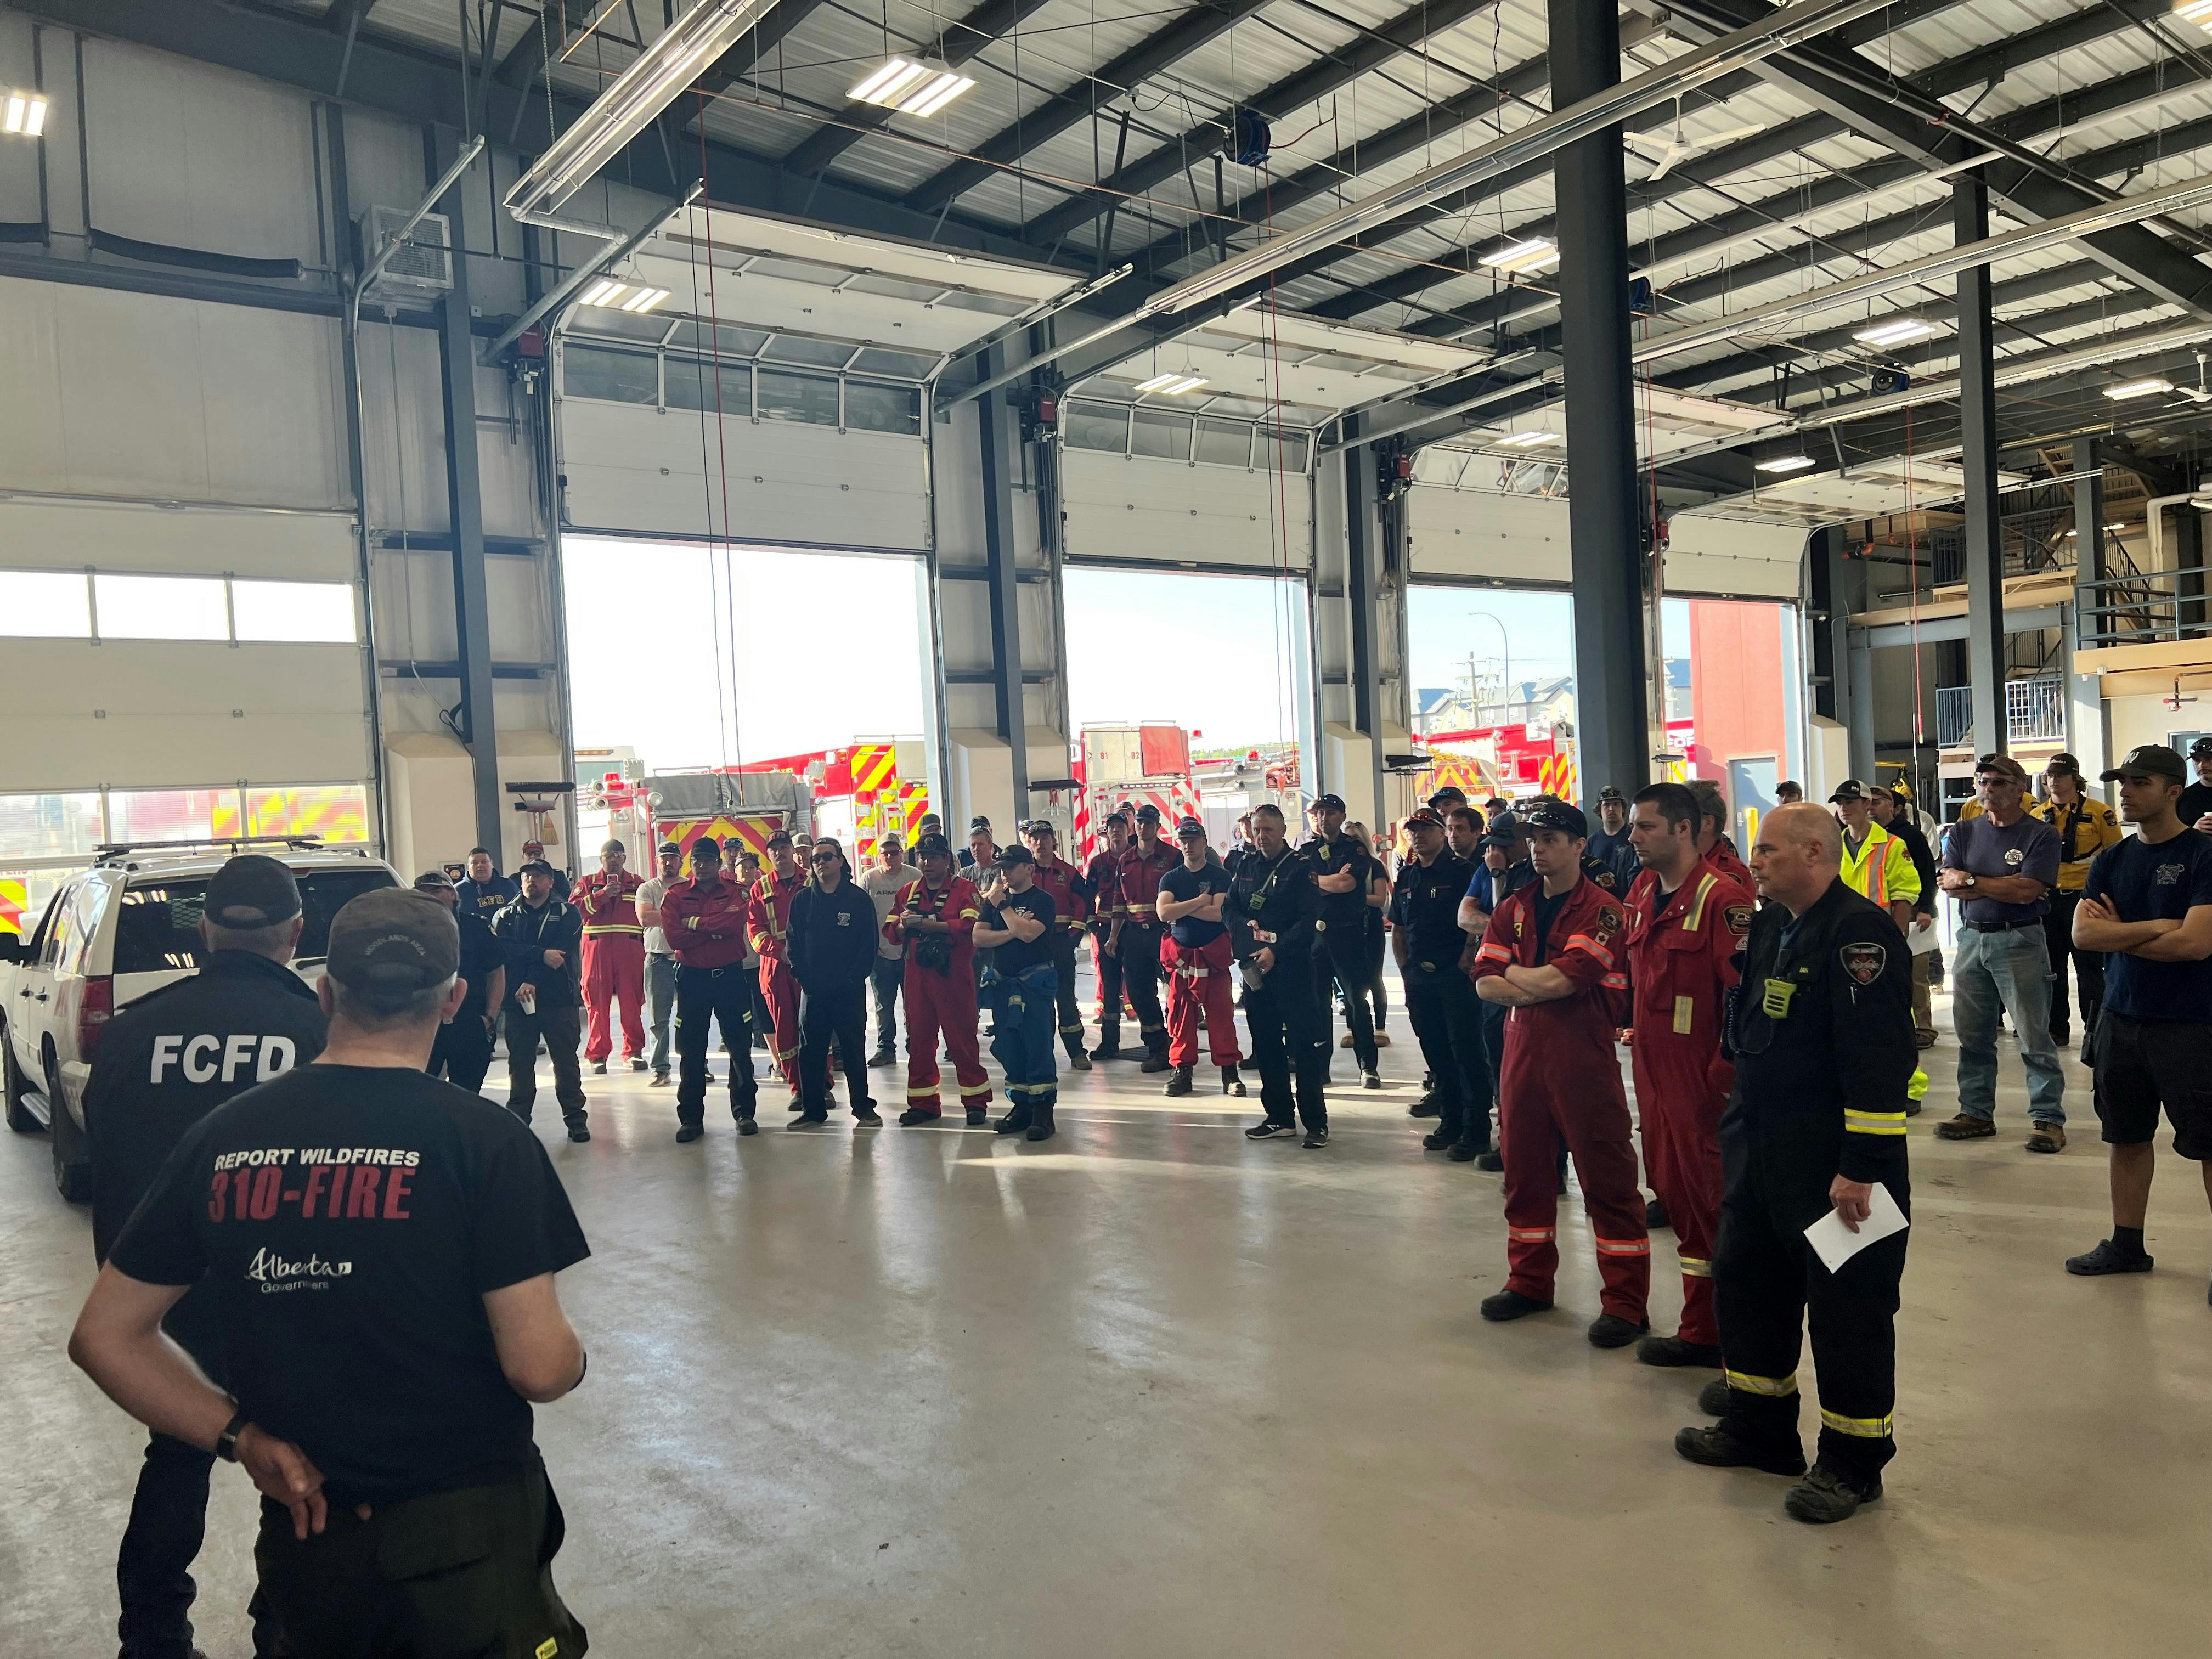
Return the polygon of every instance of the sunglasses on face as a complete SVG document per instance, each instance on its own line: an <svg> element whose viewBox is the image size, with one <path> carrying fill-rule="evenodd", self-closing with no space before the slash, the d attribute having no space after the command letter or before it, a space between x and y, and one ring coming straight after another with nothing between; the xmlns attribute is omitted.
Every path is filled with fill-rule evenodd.
<svg viewBox="0 0 2212 1659"><path fill-rule="evenodd" d="M839 861L839 854L833 852L823 852L812 854L810 862L817 865L835 863Z"/></svg>

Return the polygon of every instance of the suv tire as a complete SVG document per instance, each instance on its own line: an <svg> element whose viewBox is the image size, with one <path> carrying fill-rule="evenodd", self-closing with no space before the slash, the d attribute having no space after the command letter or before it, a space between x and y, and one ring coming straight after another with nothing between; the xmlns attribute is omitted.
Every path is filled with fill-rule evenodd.
<svg viewBox="0 0 2212 1659"><path fill-rule="evenodd" d="M19 1134L35 1133L45 1127L24 1099L28 1085L15 1060L4 1022L0 1022L0 1091L4 1092L6 1121L9 1128Z"/></svg>
<svg viewBox="0 0 2212 1659"><path fill-rule="evenodd" d="M51 1139L56 1188L65 1201L74 1204L89 1203L92 1194L92 1170L83 1133L70 1115L61 1091L56 1066L50 1054L46 1060L47 1096L52 1114Z"/></svg>

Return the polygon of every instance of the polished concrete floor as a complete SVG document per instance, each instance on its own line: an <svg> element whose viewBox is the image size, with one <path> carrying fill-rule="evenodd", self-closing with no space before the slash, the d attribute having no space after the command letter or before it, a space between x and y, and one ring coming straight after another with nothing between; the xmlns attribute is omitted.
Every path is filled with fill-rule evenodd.
<svg viewBox="0 0 2212 1659"><path fill-rule="evenodd" d="M1164 1098L1131 1064L1070 1079L1057 1140L1035 1147L959 1129L782 1132L771 1084L767 1132L741 1144L723 1114L698 1145L673 1144L672 1095L626 1076L592 1082L594 1141L572 1147L549 1109L538 1121L596 1250L561 1286L593 1356L587 1385L539 1415L539 1436L569 1519L557 1578L604 1656L2068 1656L2203 1653L2212 1626L2204 1549L2212 1532L2212 1231L2195 1174L2164 1151L2149 1232L2158 1273L2109 1282L2069 1279L2059 1263L2106 1231L2105 1180L2083 1069L2067 1060L2076 1141L2059 1158L2027 1155L2018 1060L2007 1047L1999 1140L1953 1146L1931 1139L1954 1075L1949 1039L1928 1057L1936 1087L1911 1139L1918 1209L1900 1322L1899 1446L1886 1500L1844 1528L1810 1530L1781 1516L1781 1480L1690 1467L1668 1448L1706 1374L1657 1372L1583 1342L1595 1285L1579 1209L1564 1211L1560 1312L1498 1328L1474 1311L1504 1275L1498 1177L1423 1154L1407 1110L1421 1067L1400 1019L1382 1093L1339 1092L1330 1149L1243 1140L1254 1103ZM112 1651L112 1564L142 1437L64 1358L65 1332L92 1275L88 1218L52 1194L43 1139L0 1144L0 1394L10 1413L0 1520L0 1653L19 1659ZM252 1499L243 1478L219 1468L202 1577L202 1643L215 1659L244 1655ZM1654 1322L1668 1329L1680 1302L1662 1243Z"/></svg>

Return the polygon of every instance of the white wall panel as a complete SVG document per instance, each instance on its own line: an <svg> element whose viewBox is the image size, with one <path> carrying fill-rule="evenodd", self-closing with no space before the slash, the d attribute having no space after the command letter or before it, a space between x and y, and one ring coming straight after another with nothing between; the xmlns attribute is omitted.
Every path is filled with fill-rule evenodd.
<svg viewBox="0 0 2212 1659"><path fill-rule="evenodd" d="M1304 475L1278 478L1274 473L1117 455L1062 447L1061 470L1066 551L1071 558L1172 560L1273 569L1304 572L1310 562L1312 535L1308 483Z"/></svg>
<svg viewBox="0 0 2212 1659"><path fill-rule="evenodd" d="M100 229L134 239L255 258L295 258L311 265L321 263L310 100L304 93L166 54L87 37L82 46L91 221Z"/></svg>
<svg viewBox="0 0 2212 1659"><path fill-rule="evenodd" d="M243 780L267 782L350 781L368 775L359 651L349 646L250 646L172 642L16 640L0 656L0 702L11 716L0 723L0 775L12 789L46 791L99 787L179 787Z"/></svg>
<svg viewBox="0 0 2212 1659"><path fill-rule="evenodd" d="M1468 577L1564 584L1571 580L1567 501L1533 496L1505 495L1416 485L1407 498L1412 576Z"/></svg>
<svg viewBox="0 0 2212 1659"><path fill-rule="evenodd" d="M449 528L444 454L444 428L438 337L434 330L364 321L358 344L364 416L362 442L368 521L375 531L404 529L447 533Z"/></svg>
<svg viewBox="0 0 2212 1659"><path fill-rule="evenodd" d="M720 532L726 479L730 534L738 539L919 550L927 546L928 519L923 444L919 439L767 421L735 420L706 424L706 464L702 464L700 416L696 413L564 398L556 404L561 426L567 521L578 528L696 536Z"/></svg>
<svg viewBox="0 0 2212 1659"><path fill-rule="evenodd" d="M21 568L94 567L100 569L352 581L356 574L353 524L349 515L243 512L210 507L183 509L83 502L45 502L21 500L0 502L0 565Z"/></svg>
<svg viewBox="0 0 2212 1659"><path fill-rule="evenodd" d="M1800 596L1801 563L1808 533L1802 526L1760 524L1698 515L1674 517L1664 565L1664 585L1668 593L1796 600Z"/></svg>
<svg viewBox="0 0 2212 1659"><path fill-rule="evenodd" d="M33 223L40 219L40 145L14 142L0 144L0 222ZM30 19L12 12L0 15L0 86L29 88L34 84L33 24Z"/></svg>
<svg viewBox="0 0 2212 1659"><path fill-rule="evenodd" d="M337 322L330 319L52 283L0 278L0 486L37 491L236 501L313 507L351 506L342 416Z"/></svg>
<svg viewBox="0 0 2212 1659"><path fill-rule="evenodd" d="M388 660L453 661L458 651L453 621L452 557L446 550L382 548L375 554L376 639L380 656ZM493 661L515 663L550 661L553 657L547 602L541 592L538 558L517 556L493 556L486 562L487 592Z"/></svg>

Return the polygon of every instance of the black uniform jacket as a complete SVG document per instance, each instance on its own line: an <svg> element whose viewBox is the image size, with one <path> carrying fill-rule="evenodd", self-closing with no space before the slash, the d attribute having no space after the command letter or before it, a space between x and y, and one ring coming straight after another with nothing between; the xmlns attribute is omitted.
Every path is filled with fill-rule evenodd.
<svg viewBox="0 0 2212 1659"><path fill-rule="evenodd" d="M1263 947L1272 946L1279 964L1291 954L1311 949L1320 895L1314 884L1314 866L1299 849L1287 849L1274 860L1265 860L1255 848L1239 861L1224 910L1235 957L1241 961L1253 957Z"/></svg>
<svg viewBox="0 0 2212 1659"><path fill-rule="evenodd" d="M1918 1062L1911 1007L1911 958L1903 937L1884 909L1851 890L1839 878L1803 915L1785 945L1789 910L1771 904L1754 915L1746 940L1741 979L1729 1026L1736 1081L1721 1127L1726 1187L1732 1200L1747 1180L1793 1225L1808 1225L1829 1210L1828 1187L1838 1174L1856 1182L1884 1182L1902 1203L1906 1194L1905 1114L1908 1086Z"/></svg>
<svg viewBox="0 0 2212 1659"><path fill-rule="evenodd" d="M793 899L787 933L789 963L804 991L820 994L855 988L869 981L877 958L877 920L872 896L848 878L833 892L825 892L810 880Z"/></svg>

